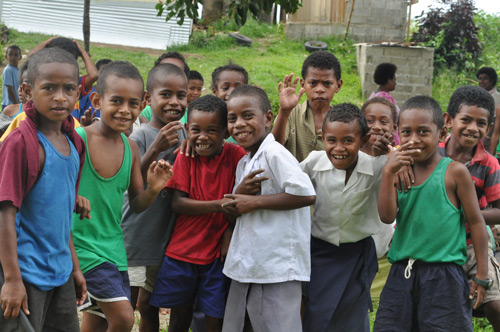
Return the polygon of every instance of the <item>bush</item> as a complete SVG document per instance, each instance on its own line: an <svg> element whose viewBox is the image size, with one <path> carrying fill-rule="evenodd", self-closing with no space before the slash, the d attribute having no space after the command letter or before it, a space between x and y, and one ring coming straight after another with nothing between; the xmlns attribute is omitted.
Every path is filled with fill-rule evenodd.
<svg viewBox="0 0 500 332"><path fill-rule="evenodd" d="M8 41L9 41L10 31L3 23L0 23L0 64L2 64L5 59L5 55L4 48Z"/></svg>
<svg viewBox="0 0 500 332"><path fill-rule="evenodd" d="M472 0L439 0L440 3L445 6L445 10L438 8L431 8L428 13L420 17L417 23L418 27L418 31L413 35L413 41L420 42L427 46L431 46L435 48L435 56L434 63L436 68L440 68L444 67L461 69L472 69L476 67L482 48L478 34L478 29L475 24L474 17L476 9Z"/></svg>
<svg viewBox="0 0 500 332"><path fill-rule="evenodd" d="M498 33L500 30L500 16L493 15L484 13L483 11L480 11L475 17L475 21L476 25L479 30L479 38L483 46L483 50L479 58L479 65L492 67L496 69L500 69L500 59L498 56L498 51L500 48L500 34Z"/></svg>

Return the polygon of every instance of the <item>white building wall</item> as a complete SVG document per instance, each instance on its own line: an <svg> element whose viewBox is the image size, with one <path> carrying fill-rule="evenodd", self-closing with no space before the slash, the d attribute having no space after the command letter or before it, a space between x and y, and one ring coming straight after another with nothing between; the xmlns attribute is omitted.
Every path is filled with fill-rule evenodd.
<svg viewBox="0 0 500 332"><path fill-rule="evenodd" d="M166 23L164 17L156 17L155 2L137 1L108 1L92 0L90 9L91 31L90 36L91 42L95 42L140 47L144 47L163 50L174 44L184 44L188 43L192 28L192 20L187 18L182 26L177 25L175 18ZM82 25L83 19L83 0L1 0L0 9L0 20L8 27L24 32L33 32L56 35L81 40L83 39Z"/></svg>

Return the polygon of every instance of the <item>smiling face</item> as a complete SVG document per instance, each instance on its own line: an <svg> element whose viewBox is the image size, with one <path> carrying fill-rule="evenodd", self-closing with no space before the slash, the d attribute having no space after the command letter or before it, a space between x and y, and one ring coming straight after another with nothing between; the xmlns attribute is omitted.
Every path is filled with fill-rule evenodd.
<svg viewBox="0 0 500 332"><path fill-rule="evenodd" d="M179 121L185 113L187 105L187 86L185 78L174 75L157 75L156 83L151 93L147 92L145 97L147 102L151 107L153 116L151 121L153 125L157 123L157 127L161 127L173 121Z"/></svg>
<svg viewBox="0 0 500 332"><path fill-rule="evenodd" d="M229 100L227 104L228 110L228 127L229 133L244 150L249 152L253 155L257 152L262 142L268 134L272 123L273 115L271 110L262 111L258 98L253 96L237 96Z"/></svg>
<svg viewBox="0 0 500 332"><path fill-rule="evenodd" d="M217 112L208 112L195 109L194 110L190 110L187 128L189 138L194 142L195 148L195 152L200 156L206 157L210 158L221 153L223 145L227 132L227 128L223 126L220 116Z"/></svg>
<svg viewBox="0 0 500 332"><path fill-rule="evenodd" d="M411 141L413 142L412 149L419 149L421 152L413 156L414 162L421 162L426 161L437 155L437 149L440 141L445 139L446 133L446 129L437 129L437 125L433 120L433 115L431 110L417 109L408 109L400 113L399 124L399 134L401 141L401 145Z"/></svg>
<svg viewBox="0 0 500 332"><path fill-rule="evenodd" d="M51 121L61 121L68 117L73 110L79 95L80 89L78 82L78 74L76 66L66 63L46 63L38 67L38 74L33 84L23 83L23 90L28 101L32 100L35 107L42 116Z"/></svg>
<svg viewBox="0 0 500 332"><path fill-rule="evenodd" d="M232 70L225 70L220 72L216 86L216 89L213 90L214 95L223 100L227 101L231 92L238 86L247 84L245 77L241 72Z"/></svg>
<svg viewBox="0 0 500 332"><path fill-rule="evenodd" d="M202 89L203 87L203 83L201 80L197 79L192 79L188 81L188 85L187 100L188 104L201 96Z"/></svg>
<svg viewBox="0 0 500 332"><path fill-rule="evenodd" d="M452 120L451 117L447 117L447 126L451 126L451 139L455 140L459 145L466 149L473 149L481 140L486 134L490 128L488 124L489 113L486 109L475 106L462 105L459 109L459 111Z"/></svg>
<svg viewBox="0 0 500 332"><path fill-rule="evenodd" d="M492 89L493 88L492 83L489 76L487 74L483 73L478 76L478 85L488 91Z"/></svg>
<svg viewBox="0 0 500 332"><path fill-rule="evenodd" d="M305 90L310 107L315 110L322 109L329 106L335 94L338 93L342 85L342 80L337 80L333 69L321 69L313 67L309 67L305 79L301 80L301 85Z"/></svg>
<svg viewBox="0 0 500 332"><path fill-rule="evenodd" d="M379 103L373 103L367 106L364 113L367 121L368 127L370 128L369 133L370 137L369 142L372 146L378 137L383 135L387 132L392 133L396 130L397 127L393 120L392 112L391 108L387 105Z"/></svg>
<svg viewBox="0 0 500 332"><path fill-rule="evenodd" d="M141 81L129 78L124 78L110 74L106 79L106 89L102 95L96 93L92 95L92 103L95 109L100 109L101 115L101 123L109 127L113 130L119 132L124 132L130 127L139 115L144 105L142 101L143 89L143 85Z"/></svg>
<svg viewBox="0 0 500 332"><path fill-rule="evenodd" d="M357 121L355 120L347 123L337 121L331 122L327 121L324 126L324 130L322 133L323 140L325 145L325 150L330 161L336 169L347 171L350 174L357 164L358 156L358 152L363 144L366 142L367 136L362 137L361 129Z"/></svg>

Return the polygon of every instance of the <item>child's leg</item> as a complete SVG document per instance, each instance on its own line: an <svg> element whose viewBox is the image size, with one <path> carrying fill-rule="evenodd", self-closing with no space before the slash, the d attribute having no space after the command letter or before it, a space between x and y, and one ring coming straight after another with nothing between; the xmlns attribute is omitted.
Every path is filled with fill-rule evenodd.
<svg viewBox="0 0 500 332"><path fill-rule="evenodd" d="M146 281L146 266L129 266L128 272L130 283L131 299L131 303L134 310L136 310L139 293L140 288L145 286Z"/></svg>
<svg viewBox="0 0 500 332"><path fill-rule="evenodd" d="M54 288L51 293L50 296L49 306L46 313L43 331L66 332L67 331L78 331L79 321L78 323L77 309L75 305L75 288L72 274L68 281L62 286Z"/></svg>
<svg viewBox="0 0 500 332"><path fill-rule="evenodd" d="M496 300L498 301L493 301L486 303L482 306L484 307L484 312L488 320L492 326L494 331L495 332L500 332L500 301Z"/></svg>
<svg viewBox="0 0 500 332"><path fill-rule="evenodd" d="M140 315L139 332L157 332L159 329L159 308L149 304L154 285L156 281L160 266L147 266L145 270L145 278L143 287L140 288L138 296L137 305Z"/></svg>
<svg viewBox="0 0 500 332"><path fill-rule="evenodd" d="M191 323L193 310L192 305L187 307L181 307L171 308L170 322L169 327L169 332L188 332Z"/></svg>
<svg viewBox="0 0 500 332"><path fill-rule="evenodd" d="M104 314L105 318L86 312L84 314L82 321L81 332L98 332L102 331L111 332L130 332L133 326L135 319L131 305L129 301L105 302L96 301L97 303Z"/></svg>

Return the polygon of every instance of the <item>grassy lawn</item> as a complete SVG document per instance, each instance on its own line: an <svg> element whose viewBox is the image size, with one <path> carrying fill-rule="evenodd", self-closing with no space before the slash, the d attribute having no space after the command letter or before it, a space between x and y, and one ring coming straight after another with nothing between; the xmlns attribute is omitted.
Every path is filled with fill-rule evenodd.
<svg viewBox="0 0 500 332"><path fill-rule="evenodd" d="M217 67L231 62L241 65L249 72L250 82L265 89L271 100L273 110L277 112L279 105L277 86L278 82L287 74L291 72L300 75L302 64L309 53L304 49L303 41L291 41L286 39L282 30L278 27L251 21L239 31L253 39L252 47L237 46L226 32L235 27L221 25L206 31L195 31L189 45L173 47L168 51L178 51L185 55L191 69L199 71L205 79L204 90L205 94L211 93L211 73ZM355 49L352 41L343 42L332 37L322 40L329 44L331 50L340 60L342 67L343 88L334 98L334 103L349 102L361 106L364 101L361 95L361 86L359 77L357 73ZM157 50L143 49L96 44L91 45L90 53L94 62L104 58L109 58L113 60L127 60L136 65L145 79L155 60L162 52ZM435 77L433 87L433 95L444 109L447 105L447 101L456 87L474 82L474 75L457 74L451 71L445 71ZM27 54L36 45L52 36L32 33L23 33L12 31L9 45L15 44L21 47L23 54ZM80 59L82 75L84 71L83 64Z"/></svg>

